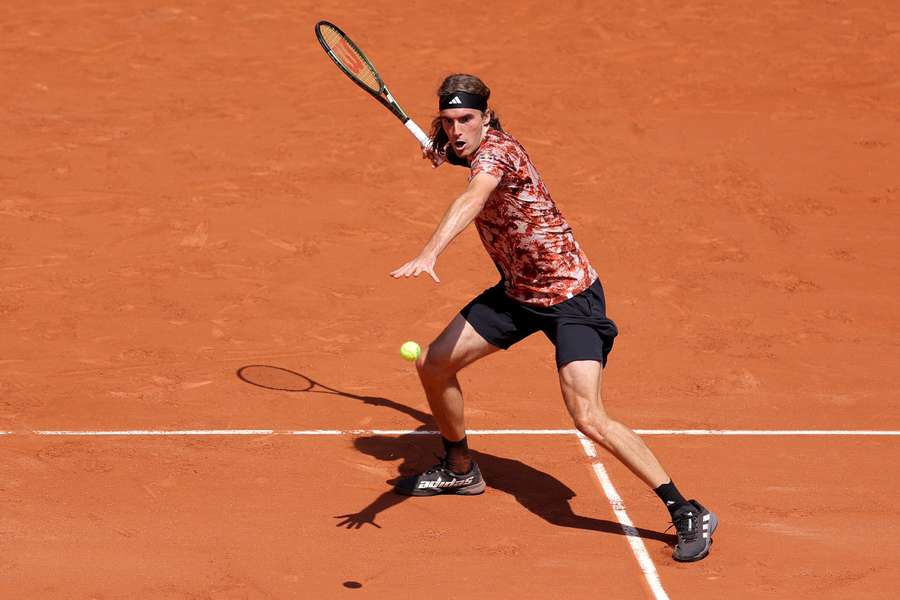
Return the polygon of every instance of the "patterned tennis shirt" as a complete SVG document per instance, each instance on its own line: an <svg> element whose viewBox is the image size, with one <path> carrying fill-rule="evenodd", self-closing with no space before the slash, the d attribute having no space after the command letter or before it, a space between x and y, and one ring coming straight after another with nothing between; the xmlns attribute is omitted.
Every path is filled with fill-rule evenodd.
<svg viewBox="0 0 900 600"><path fill-rule="evenodd" d="M574 237L571 228L557 208L540 176L523 147L509 134L490 128L470 161L470 180L479 173L487 173L501 180L475 220L481 240L503 277L506 294L518 302L550 307L586 290L598 277Z"/></svg>

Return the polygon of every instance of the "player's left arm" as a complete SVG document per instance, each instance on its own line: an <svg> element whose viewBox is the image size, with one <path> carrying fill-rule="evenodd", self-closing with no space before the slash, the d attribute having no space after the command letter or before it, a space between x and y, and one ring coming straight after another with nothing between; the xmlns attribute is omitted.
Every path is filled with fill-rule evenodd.
<svg viewBox="0 0 900 600"><path fill-rule="evenodd" d="M437 258L456 236L466 228L481 211L490 195L499 184L500 178L485 172L480 172L473 177L464 192L451 204L433 235L418 256L391 273L393 278L416 276L424 272L429 274L436 282L440 281L433 269Z"/></svg>

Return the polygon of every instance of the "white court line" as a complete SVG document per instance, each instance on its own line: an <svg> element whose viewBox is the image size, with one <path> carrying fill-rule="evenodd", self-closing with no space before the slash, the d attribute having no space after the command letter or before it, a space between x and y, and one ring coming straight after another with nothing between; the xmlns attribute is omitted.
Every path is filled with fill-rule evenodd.
<svg viewBox="0 0 900 600"><path fill-rule="evenodd" d="M326 429L291 430L265 429L189 429L185 430L149 429L130 429L128 430L36 430L0 431L0 436L26 435L49 436L244 436L276 435L303 436L351 436L374 435L439 435L437 430L380 429L354 429L348 430ZM900 436L900 430L755 430L741 429L737 430L713 429L635 429L636 434L651 436ZM467 435L577 435L578 431L574 429L469 429Z"/></svg>
<svg viewBox="0 0 900 600"><path fill-rule="evenodd" d="M638 429L634 431L640 435L673 435L696 436L900 436L900 430L756 430L740 429L736 430L672 429Z"/></svg>
<svg viewBox="0 0 900 600"><path fill-rule="evenodd" d="M275 435L277 430L265 429L239 429L197 430L37 430L23 433L41 436L73 436L77 437L94 436L201 436L256 435ZM7 432L12 435L18 432ZM334 436L340 432L333 432Z"/></svg>
<svg viewBox="0 0 900 600"><path fill-rule="evenodd" d="M578 438L586 455L591 459L593 469L599 481L644 576L656 600L670 600L662 585L656 568L639 534L627 513L624 504L614 486L602 462L598 459L598 455L594 444L582 434L578 432Z"/></svg>

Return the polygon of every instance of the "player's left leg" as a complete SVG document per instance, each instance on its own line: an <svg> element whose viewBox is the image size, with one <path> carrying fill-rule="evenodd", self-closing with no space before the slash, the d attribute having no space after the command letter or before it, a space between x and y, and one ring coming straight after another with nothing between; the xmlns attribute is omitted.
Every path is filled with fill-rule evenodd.
<svg viewBox="0 0 900 600"><path fill-rule="evenodd" d="M677 489L655 456L636 433L621 423L609 417L604 408L601 397L602 372L617 334L615 324L605 315L605 299L599 279L586 290L570 299L541 311L541 328L556 347L556 359L562 392L567 406L577 428L588 437L605 448L655 491L668 509L676 528L678 540L673 556L680 561L699 560L708 554L712 533L717 523L715 515L694 500L686 500Z"/></svg>
<svg viewBox="0 0 900 600"><path fill-rule="evenodd" d="M654 489L671 480L657 459L639 436L623 424L610 418L606 412L602 403L600 393L602 377L601 362L593 360L581 360L567 363L559 368L559 379L564 401L577 429L590 439L604 447L647 484Z"/></svg>
<svg viewBox="0 0 900 600"><path fill-rule="evenodd" d="M672 556L677 560L688 562L702 559L709 553L713 533L717 525L716 515L708 510L695 500L684 500L655 456L639 436L631 429L607 415L601 399L602 366L599 360L579 360L564 364L558 368L561 389L566 405L577 429L593 441L604 447L650 487L665 501L667 495L671 495L678 500L666 502L675 526L678 540Z"/></svg>

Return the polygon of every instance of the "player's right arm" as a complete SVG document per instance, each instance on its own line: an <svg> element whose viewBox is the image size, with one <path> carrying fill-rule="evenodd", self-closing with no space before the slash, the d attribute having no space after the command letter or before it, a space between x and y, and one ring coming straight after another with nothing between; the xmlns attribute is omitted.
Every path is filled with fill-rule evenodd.
<svg viewBox="0 0 900 600"><path fill-rule="evenodd" d="M433 235L418 256L391 273L393 278L416 276L424 272L429 274L436 282L440 281L433 269L437 258L455 237L469 225L482 210L490 195L499 183L500 179L490 174L483 172L475 175L464 192L451 204Z"/></svg>

